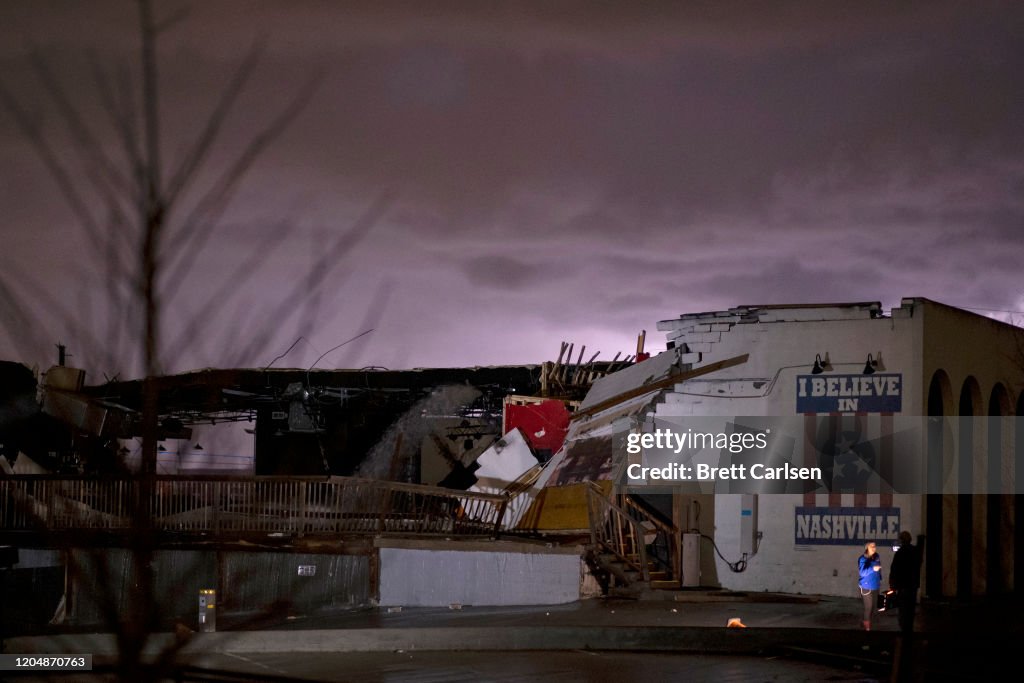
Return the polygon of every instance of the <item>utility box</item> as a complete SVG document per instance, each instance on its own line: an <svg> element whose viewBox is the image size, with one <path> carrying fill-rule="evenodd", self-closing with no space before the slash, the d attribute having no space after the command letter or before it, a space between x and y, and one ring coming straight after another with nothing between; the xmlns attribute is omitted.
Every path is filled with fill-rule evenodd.
<svg viewBox="0 0 1024 683"><path fill-rule="evenodd" d="M203 589L199 591L198 608L198 624L200 632L212 632L216 631L216 591L213 589Z"/></svg>
<svg viewBox="0 0 1024 683"><path fill-rule="evenodd" d="M700 586L700 542L701 538L699 533L684 533L682 536L682 587L696 587Z"/></svg>
<svg viewBox="0 0 1024 683"><path fill-rule="evenodd" d="M741 494L740 515L740 553L749 557L753 555L756 549L758 528L757 509L757 496L753 494Z"/></svg>

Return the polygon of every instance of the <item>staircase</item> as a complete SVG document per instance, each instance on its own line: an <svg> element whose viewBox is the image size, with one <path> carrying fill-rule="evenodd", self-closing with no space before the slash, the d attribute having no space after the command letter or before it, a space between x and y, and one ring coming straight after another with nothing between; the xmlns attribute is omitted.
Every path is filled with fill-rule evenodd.
<svg viewBox="0 0 1024 683"><path fill-rule="evenodd" d="M617 502L606 496L598 485L591 483L587 490L588 514L591 531L591 545L588 551L588 562L608 594L632 595L658 589L677 589L681 587L681 537L678 529L662 520L631 497L619 496Z"/></svg>

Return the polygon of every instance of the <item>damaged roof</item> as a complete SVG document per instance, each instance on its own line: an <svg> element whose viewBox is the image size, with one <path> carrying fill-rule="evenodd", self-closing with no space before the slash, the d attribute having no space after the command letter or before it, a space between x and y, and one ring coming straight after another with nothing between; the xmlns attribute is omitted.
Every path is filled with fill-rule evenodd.
<svg viewBox="0 0 1024 683"><path fill-rule="evenodd" d="M407 370L366 369L315 370L293 369L206 369L155 378L158 387L161 410L185 410L219 412L234 410L249 410L268 400L275 400L291 385L298 383L307 387L325 387L357 390L408 391L415 393L444 385L466 384L478 387L494 387L509 393L534 393L539 386L540 366L535 365L458 368L427 368ZM93 398L111 401L133 410L141 410L143 380L137 379L84 387L82 392Z"/></svg>

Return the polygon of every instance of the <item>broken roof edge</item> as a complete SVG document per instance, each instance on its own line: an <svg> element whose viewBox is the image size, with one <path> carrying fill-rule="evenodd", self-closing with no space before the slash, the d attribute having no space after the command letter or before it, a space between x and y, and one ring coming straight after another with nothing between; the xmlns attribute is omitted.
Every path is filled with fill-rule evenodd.
<svg viewBox="0 0 1024 683"><path fill-rule="evenodd" d="M762 311L773 311L798 310L802 311L817 310L857 310L866 312L871 317L881 317L883 313L881 301L862 301L860 302L772 304L740 305L725 310L684 313L675 318L671 318L658 321L657 329L663 331L670 329L672 325L682 321L715 320L726 318L734 318L740 320L749 320L755 315Z"/></svg>
<svg viewBox="0 0 1024 683"><path fill-rule="evenodd" d="M640 378L633 373L626 375L626 369L604 379L609 380L616 377L619 381L613 386L619 391L611 396L604 396L609 392L604 386L600 387L603 391L599 396L592 395L599 389L596 382L581 406L573 416L574 420L597 414L622 402L637 396L661 391L675 384L691 378L713 373L737 365L746 363L749 357L746 353L694 368L689 364L678 365L671 361L678 358L674 350L668 350L633 367L635 368L662 359L661 367L655 369L648 377ZM634 380L629 383L622 381L628 379Z"/></svg>
<svg viewBox="0 0 1024 683"><path fill-rule="evenodd" d="M312 368L292 367L209 367L198 368L171 373L160 376L167 377L174 377L217 372L247 372L292 373L298 372L311 374L322 373L355 373L374 372L409 373L509 369L537 369L541 368L541 363L527 364L452 366L422 367L406 368L389 368L381 366L366 366L358 368L341 368L319 367ZM137 381L145 378L135 378L127 381Z"/></svg>
<svg viewBox="0 0 1024 683"><path fill-rule="evenodd" d="M280 376L297 375L320 377L332 375L345 376L369 374L376 375L420 375L450 373L493 372L539 372L541 364L532 364L449 367L421 367L405 369L394 369L372 366L361 368L316 368L312 369L283 367L273 368L241 368L235 367L229 368L207 367L159 375L154 378L171 382L215 376L250 376L256 374L276 375ZM89 387L96 387L114 384L120 385L140 383L146 380L145 376L130 379L111 381Z"/></svg>
<svg viewBox="0 0 1024 683"><path fill-rule="evenodd" d="M506 387L511 393L533 393L539 389L540 365L511 365L507 366L482 366L458 368L426 368L410 370L389 370L287 369L234 368L226 369L210 368L154 377L153 381L161 395L170 399L179 391L201 392L192 398L219 399L222 388L249 389L258 393L270 391L274 387L281 389L294 381L315 386L344 387L379 390L421 390L443 386L468 384L474 386ZM141 378L84 386L81 391L90 397L112 399L129 406L141 405L143 387L147 379Z"/></svg>
<svg viewBox="0 0 1024 683"><path fill-rule="evenodd" d="M849 308L860 309L875 310L882 311L881 302L877 301L864 301L862 302L843 302L821 303L766 304L752 305L741 305L734 308L737 310L746 310L750 311L759 310L813 309L820 308L834 308L845 309Z"/></svg>
<svg viewBox="0 0 1024 683"><path fill-rule="evenodd" d="M581 403L579 410L586 411L607 400L620 395L629 390L669 377L682 369L679 349L670 349L662 352L642 362L631 365L606 376L595 380Z"/></svg>

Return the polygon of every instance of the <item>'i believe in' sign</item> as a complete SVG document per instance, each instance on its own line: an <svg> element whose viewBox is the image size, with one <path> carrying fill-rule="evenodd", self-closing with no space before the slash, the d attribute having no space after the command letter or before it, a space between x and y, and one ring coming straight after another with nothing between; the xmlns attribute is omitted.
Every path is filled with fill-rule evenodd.
<svg viewBox="0 0 1024 683"><path fill-rule="evenodd" d="M858 412L864 413L900 412L902 395L902 374L842 375L797 375L797 384L796 413L809 413Z"/></svg>

